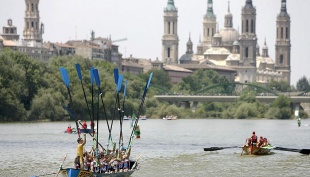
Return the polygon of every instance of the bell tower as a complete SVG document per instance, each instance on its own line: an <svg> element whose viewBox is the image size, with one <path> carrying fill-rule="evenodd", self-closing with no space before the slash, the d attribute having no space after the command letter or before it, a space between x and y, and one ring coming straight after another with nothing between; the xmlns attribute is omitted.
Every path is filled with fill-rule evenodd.
<svg viewBox="0 0 310 177"><path fill-rule="evenodd" d="M178 11L174 4L174 0L168 0L167 6L164 10L164 33L162 37L162 59L163 63L174 64L178 64L178 42L179 44L178 32L177 27L178 29Z"/></svg>
<svg viewBox="0 0 310 177"><path fill-rule="evenodd" d="M241 17L242 21L241 20L242 28L241 35L239 40L240 44L240 66L242 66L242 70L240 70L240 76L243 76L240 78L240 82L244 83L251 82L256 82L256 46L257 42L256 31L256 9L253 5L251 0L246 0L246 4L245 5L242 9Z"/></svg>
<svg viewBox="0 0 310 177"><path fill-rule="evenodd" d="M287 6L286 0L281 0L281 10L277 17L276 26L276 33L275 56L275 67L276 71L282 72L284 77L283 80L288 82L288 84L290 84L291 66L290 62L291 60L291 51L290 30L291 32L290 25L290 16L287 12L287 9L286 4Z"/></svg>
<svg viewBox="0 0 310 177"><path fill-rule="evenodd" d="M23 32L23 36L25 41L30 42L42 42L43 24L40 24L39 5L39 1L41 0L25 0L26 6L25 16L24 20L25 24Z"/></svg>
<svg viewBox="0 0 310 177"><path fill-rule="evenodd" d="M208 4L207 11L203 18L203 52L204 52L211 47L213 40L213 36L215 35L216 31L216 24L217 26L216 20L216 16L213 11L213 2L212 0L208 0Z"/></svg>

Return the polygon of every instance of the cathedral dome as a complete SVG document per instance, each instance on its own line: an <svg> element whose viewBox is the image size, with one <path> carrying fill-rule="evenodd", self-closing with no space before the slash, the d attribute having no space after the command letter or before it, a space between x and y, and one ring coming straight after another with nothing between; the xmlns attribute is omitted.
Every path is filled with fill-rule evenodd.
<svg viewBox="0 0 310 177"><path fill-rule="evenodd" d="M239 39L239 32L233 28L223 28L225 29L221 29L220 32L220 33L222 37L222 43L227 44L227 43L232 44Z"/></svg>
<svg viewBox="0 0 310 177"><path fill-rule="evenodd" d="M193 54L185 54L181 56L180 61L191 61L193 56Z"/></svg>

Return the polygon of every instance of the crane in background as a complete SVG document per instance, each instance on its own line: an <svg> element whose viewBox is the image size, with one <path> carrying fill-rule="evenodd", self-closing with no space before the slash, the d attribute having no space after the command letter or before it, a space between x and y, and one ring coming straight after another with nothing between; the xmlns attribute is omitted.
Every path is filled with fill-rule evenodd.
<svg viewBox="0 0 310 177"><path fill-rule="evenodd" d="M128 40L126 39L128 38L123 38L121 39L113 40L112 43L124 41Z"/></svg>

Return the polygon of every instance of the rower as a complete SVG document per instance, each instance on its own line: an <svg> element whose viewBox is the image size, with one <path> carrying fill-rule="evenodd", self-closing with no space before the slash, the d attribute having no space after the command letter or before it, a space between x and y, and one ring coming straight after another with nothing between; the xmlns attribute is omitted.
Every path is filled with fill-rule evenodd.
<svg viewBox="0 0 310 177"><path fill-rule="evenodd" d="M257 141L257 135L256 137L255 132L254 130L251 137L252 145L252 146L256 145Z"/></svg>

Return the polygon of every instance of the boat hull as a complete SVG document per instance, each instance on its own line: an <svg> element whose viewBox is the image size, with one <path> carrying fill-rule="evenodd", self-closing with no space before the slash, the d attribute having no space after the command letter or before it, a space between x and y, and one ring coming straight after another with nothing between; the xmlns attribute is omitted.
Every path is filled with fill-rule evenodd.
<svg viewBox="0 0 310 177"><path fill-rule="evenodd" d="M268 146L261 147L251 146L244 146L242 147L243 151L244 154L249 155L268 155L271 151L271 150L275 148L276 147L272 146L268 145Z"/></svg>
<svg viewBox="0 0 310 177"><path fill-rule="evenodd" d="M70 168L66 168L68 169L62 169L60 173L63 177L130 177L135 170L127 171L127 172L109 173L96 173L88 171L86 171L78 169Z"/></svg>

